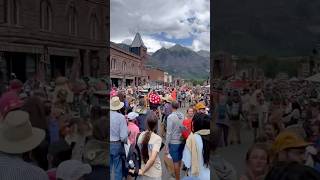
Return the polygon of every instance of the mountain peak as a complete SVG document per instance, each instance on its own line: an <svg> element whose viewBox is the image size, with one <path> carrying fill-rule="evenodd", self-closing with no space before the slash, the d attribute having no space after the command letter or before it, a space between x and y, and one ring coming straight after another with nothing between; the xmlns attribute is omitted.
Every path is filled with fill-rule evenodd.
<svg viewBox="0 0 320 180"><path fill-rule="evenodd" d="M169 48L169 50L174 51L191 51L191 49L185 47L179 44L175 44L175 45Z"/></svg>

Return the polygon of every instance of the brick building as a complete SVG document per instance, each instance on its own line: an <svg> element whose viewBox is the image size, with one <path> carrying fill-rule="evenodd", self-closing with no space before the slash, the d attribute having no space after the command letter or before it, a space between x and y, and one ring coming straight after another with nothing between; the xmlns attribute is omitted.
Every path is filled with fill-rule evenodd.
<svg viewBox="0 0 320 180"><path fill-rule="evenodd" d="M139 33L137 33L131 45L122 44L118 44L111 42L110 45L110 76L112 85L118 87L122 87L132 85L130 86L135 86L144 85L147 81L147 77L144 64L148 57L147 53L147 49L143 42Z"/></svg>
<svg viewBox="0 0 320 180"><path fill-rule="evenodd" d="M165 72L162 70L158 68L151 67L147 67L146 72L148 77L148 81L151 82L153 82L164 83L165 77Z"/></svg>
<svg viewBox="0 0 320 180"><path fill-rule="evenodd" d="M92 77L105 76L108 74L107 68L108 64L107 57L107 44L108 40L107 29L109 22L106 12L107 4L105 0L92 0L88 1L84 0L0 0L0 69L8 80L10 73L15 73L17 77L23 81L36 75L43 80L49 80L59 75L66 76L73 79L82 76L94 76Z"/></svg>
<svg viewBox="0 0 320 180"><path fill-rule="evenodd" d="M213 73L213 78L227 78L231 76L235 75L236 67L235 67L236 65L233 60L231 55L223 52L220 52L214 55Z"/></svg>

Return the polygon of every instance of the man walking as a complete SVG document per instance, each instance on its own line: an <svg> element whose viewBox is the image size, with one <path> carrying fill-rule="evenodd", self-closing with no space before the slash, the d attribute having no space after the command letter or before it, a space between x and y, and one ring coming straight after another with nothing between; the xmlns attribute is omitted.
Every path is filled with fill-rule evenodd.
<svg viewBox="0 0 320 180"><path fill-rule="evenodd" d="M111 99L110 106L110 159L110 171L111 173L113 168L114 172L114 176L116 177L110 179L121 180L122 180L122 157L124 152L124 148L123 143L127 142L128 133L128 129L127 124L125 118L125 116L118 112L124 105L124 103L120 101L119 97L116 96Z"/></svg>
<svg viewBox="0 0 320 180"><path fill-rule="evenodd" d="M177 111L179 107L179 106L178 102L174 101L172 103L172 113L168 116L167 123L166 148L167 147L169 149L169 153L172 158L174 165L175 176L176 180L180 180L180 173L182 156L185 144L185 142L182 136L183 126L184 115L180 112Z"/></svg>

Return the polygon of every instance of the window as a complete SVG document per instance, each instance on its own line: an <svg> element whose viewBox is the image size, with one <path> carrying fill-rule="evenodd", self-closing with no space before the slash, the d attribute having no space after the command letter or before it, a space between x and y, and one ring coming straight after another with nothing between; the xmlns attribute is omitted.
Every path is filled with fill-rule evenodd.
<svg viewBox="0 0 320 180"><path fill-rule="evenodd" d="M98 39L98 20L96 15L94 14L93 14L90 19L90 29L91 27L90 35L91 39L96 40Z"/></svg>
<svg viewBox="0 0 320 180"><path fill-rule="evenodd" d="M135 69L134 64L133 62L132 65L131 72L133 75L135 70L133 69Z"/></svg>
<svg viewBox="0 0 320 180"><path fill-rule="evenodd" d="M9 22L8 17L9 9L8 0L4 0L4 5L3 3L4 9L3 8L4 12L3 10L4 15L3 13L4 17L4 21L2 22L7 23Z"/></svg>
<svg viewBox="0 0 320 180"><path fill-rule="evenodd" d="M125 71L126 71L126 62L123 62L122 70Z"/></svg>
<svg viewBox="0 0 320 180"><path fill-rule="evenodd" d="M12 4L13 2L13 9L12 7L13 11L13 24L16 25L19 23L19 3L18 5L17 0L13 0Z"/></svg>
<svg viewBox="0 0 320 180"><path fill-rule="evenodd" d="M68 15L69 29L69 34L74 35L78 34L77 33L77 25L78 27L77 16L76 10L74 6L75 5L71 5L69 9Z"/></svg>
<svg viewBox="0 0 320 180"><path fill-rule="evenodd" d="M19 15L20 7L18 1L19 0L4 0L3 3L3 22L5 23L9 23L15 25L19 24Z"/></svg>
<svg viewBox="0 0 320 180"><path fill-rule="evenodd" d="M48 0L43 0L41 1L40 16L40 26L42 30L45 30L50 31L52 27L51 28L52 20L52 12L50 4L49 5Z"/></svg>
<svg viewBox="0 0 320 180"><path fill-rule="evenodd" d="M111 71L113 68L113 59L111 59L110 66Z"/></svg>
<svg viewBox="0 0 320 180"><path fill-rule="evenodd" d="M112 58L111 63L111 69L116 69L116 59Z"/></svg>

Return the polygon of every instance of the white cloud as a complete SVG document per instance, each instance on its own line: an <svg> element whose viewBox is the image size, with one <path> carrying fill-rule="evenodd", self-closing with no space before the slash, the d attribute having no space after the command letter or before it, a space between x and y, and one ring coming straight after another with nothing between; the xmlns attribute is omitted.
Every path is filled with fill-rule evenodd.
<svg viewBox="0 0 320 180"><path fill-rule="evenodd" d="M210 51L210 32L208 31L200 33L199 33L197 37L194 40L192 44L192 49L196 50L194 51L205 50Z"/></svg>
<svg viewBox="0 0 320 180"><path fill-rule="evenodd" d="M169 48L175 45L176 44L171 42L165 41L161 41L151 38L153 37L147 36L143 36L142 34L142 38L145 45L148 49L148 52L154 52L163 47L165 48ZM127 38L123 40L117 39L119 40L115 40L112 42L119 43L124 43L130 45L132 44L133 38Z"/></svg>
<svg viewBox="0 0 320 180"><path fill-rule="evenodd" d="M195 50L200 48L208 50L210 46L210 35L209 31L210 15L210 0L196 0L196 4L194 0L177 0L173 1L161 0L111 0L111 18L110 22L111 26L111 41L120 42L124 41L126 39L133 39L136 32L140 32L146 45L150 47L149 51L151 52L169 44L172 45L173 43L153 39L150 35L163 32L166 33L166 38L171 39L173 38L180 39L195 37L191 47ZM195 18L193 22L188 22L187 18Z"/></svg>

